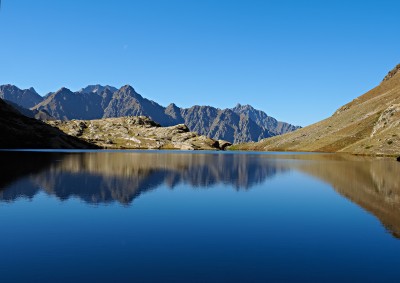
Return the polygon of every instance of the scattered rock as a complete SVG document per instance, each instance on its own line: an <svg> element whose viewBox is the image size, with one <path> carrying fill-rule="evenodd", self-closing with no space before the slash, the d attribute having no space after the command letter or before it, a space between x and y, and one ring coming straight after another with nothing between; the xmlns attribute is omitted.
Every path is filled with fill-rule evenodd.
<svg viewBox="0 0 400 283"><path fill-rule="evenodd" d="M399 121L400 113L400 104L392 104L387 108L383 111L378 120L375 124L371 134L371 138L379 132L388 128L398 126L397 120L398 121Z"/></svg>
<svg viewBox="0 0 400 283"><path fill-rule="evenodd" d="M78 136L83 139L94 143L98 146L105 148L111 148L120 149L124 148L137 149L170 149L193 150L222 150L232 144L226 141L219 141L191 132L185 124L180 124L168 127L162 127L147 117L142 116L114 118L101 119L97 120L49 121L47 123L73 136Z"/></svg>
<svg viewBox="0 0 400 283"><path fill-rule="evenodd" d="M224 140L218 140L218 145L221 150L225 150L227 147L232 146L232 143L229 142Z"/></svg>

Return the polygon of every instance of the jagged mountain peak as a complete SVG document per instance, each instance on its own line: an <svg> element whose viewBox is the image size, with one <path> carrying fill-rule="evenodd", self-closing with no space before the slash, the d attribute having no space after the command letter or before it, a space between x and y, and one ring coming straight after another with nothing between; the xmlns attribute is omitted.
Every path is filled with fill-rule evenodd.
<svg viewBox="0 0 400 283"><path fill-rule="evenodd" d="M4 85L0 85L0 98L10 101L19 105L25 108L29 108L34 106L42 101L43 99L33 88L25 89L21 89L14 85L8 84Z"/></svg>
<svg viewBox="0 0 400 283"><path fill-rule="evenodd" d="M122 90L128 90L136 92L135 90L131 85L127 84L123 86L119 89Z"/></svg>
<svg viewBox="0 0 400 283"><path fill-rule="evenodd" d="M14 85L10 84L0 85L0 91L4 91L6 90L16 92L14 91L25 92L30 92L34 94L39 95L33 87L31 87L27 89L21 89L18 87Z"/></svg>
<svg viewBox="0 0 400 283"><path fill-rule="evenodd" d="M170 108L180 108L174 103L170 103L167 107L167 109Z"/></svg>
<svg viewBox="0 0 400 283"><path fill-rule="evenodd" d="M254 107L248 104L245 104L243 105L239 103L237 103L235 107L232 108L233 111L242 110L257 110Z"/></svg>
<svg viewBox="0 0 400 283"><path fill-rule="evenodd" d="M98 84L94 84L96 85L89 85L84 88L81 89L77 92L82 93L96 93L100 95L102 93L107 90L113 93L114 92L118 90L118 89L114 87L109 85L105 85L105 86Z"/></svg>
<svg viewBox="0 0 400 283"><path fill-rule="evenodd" d="M32 87L31 86L28 90L34 93L38 94L36 90Z"/></svg>
<svg viewBox="0 0 400 283"><path fill-rule="evenodd" d="M131 116L146 116L164 126L169 126L185 123L191 131L213 138L225 140L232 142L257 141L262 138L295 130L295 126L286 123L280 122L248 104L243 105L239 103L233 108L222 109L207 105L195 105L189 108L181 108L172 103L166 107L160 105L156 102L145 98L138 94L132 86L128 84L117 89L108 85L95 84L87 86L76 92L64 87L53 93L48 94L45 98L40 97L39 101L28 107L33 110L44 111L56 119L63 120L79 119L84 120ZM28 94L39 96L33 90L19 91L22 96ZM10 88L18 90L16 87L9 85L2 88Z"/></svg>
<svg viewBox="0 0 400 283"><path fill-rule="evenodd" d="M253 120L254 119L264 119L268 117L269 117L266 113L260 110L256 109L252 106L248 104L242 105L238 103L235 107L231 109L234 112L241 115L251 116ZM258 116L257 118L255 117Z"/></svg>
<svg viewBox="0 0 400 283"><path fill-rule="evenodd" d="M2 90L7 90L5 89L12 90L22 90L20 89L16 86L11 84L4 84L6 85L1 85L0 88Z"/></svg>
<svg viewBox="0 0 400 283"><path fill-rule="evenodd" d="M51 96L56 96L60 94L72 94L73 92L69 89L65 87L61 87L61 88L52 94Z"/></svg>
<svg viewBox="0 0 400 283"><path fill-rule="evenodd" d="M65 87L61 87L59 90L59 92L63 91L67 91L72 92L71 90Z"/></svg>
<svg viewBox="0 0 400 283"><path fill-rule="evenodd" d="M135 98L139 100L142 100L143 98L140 94L139 95L131 85L128 84L123 86L120 89L115 92L116 94L121 95L127 95Z"/></svg>

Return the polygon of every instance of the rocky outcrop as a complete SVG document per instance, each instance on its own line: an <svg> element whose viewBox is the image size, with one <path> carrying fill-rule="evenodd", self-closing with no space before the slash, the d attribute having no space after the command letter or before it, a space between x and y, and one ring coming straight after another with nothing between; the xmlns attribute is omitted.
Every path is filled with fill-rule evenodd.
<svg viewBox="0 0 400 283"><path fill-rule="evenodd" d="M382 113L375 124L371 134L371 138L385 131L389 131L394 128L400 128L400 104L394 104L396 105L391 105L386 109L382 112Z"/></svg>
<svg viewBox="0 0 400 283"><path fill-rule="evenodd" d="M53 126L58 128L68 134L73 136L78 137L103 148L122 149L170 149L193 150L209 150L224 149L231 144L224 141L217 141L204 136L200 136L194 132L190 132L188 127L183 124L168 127L164 127L144 116L131 116L133 117L111 118L92 120L51 121L47 122Z"/></svg>
<svg viewBox="0 0 400 283"><path fill-rule="evenodd" d="M79 139L68 135L56 128L54 128L38 120L24 116L14 108L0 99L0 127L1 131L0 140L0 148L5 149L25 148L36 149L50 148L48 149L62 148L66 149L81 148L85 149L97 147Z"/></svg>
<svg viewBox="0 0 400 283"><path fill-rule="evenodd" d="M383 81L387 81L388 80L395 76L400 70L400 64L397 64L395 68L388 72L388 74L384 77Z"/></svg>

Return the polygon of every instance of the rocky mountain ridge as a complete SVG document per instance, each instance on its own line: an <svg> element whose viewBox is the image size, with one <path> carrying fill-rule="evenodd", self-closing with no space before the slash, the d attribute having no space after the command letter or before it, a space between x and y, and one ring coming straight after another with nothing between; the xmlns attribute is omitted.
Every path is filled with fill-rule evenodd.
<svg viewBox="0 0 400 283"><path fill-rule="evenodd" d="M196 105L189 108L181 108L172 103L166 107L143 97L135 91L133 87L126 85L118 89L110 86L90 85L76 92L63 88L38 99L35 95L27 90L20 90L20 93L29 92L29 95L36 97L36 104L32 107L32 102L22 105L21 98L26 96L16 96L8 91L9 85L2 93L11 101L25 107L30 107L35 111L44 111L57 120L68 120L77 119L84 120L130 116L147 116L163 126L170 126L180 124L186 124L190 130L214 139L222 139L234 143L253 141L258 141L264 138L282 134L301 128L284 122L280 122L262 111L254 109L251 105L238 105L231 109L220 109L210 106L202 106ZM18 93L15 89L12 93Z"/></svg>
<svg viewBox="0 0 400 283"><path fill-rule="evenodd" d="M13 85L8 84L6 85L1 85L0 88L0 97L1 99L10 101L19 105L25 108L29 108L33 107L42 101L44 99L31 87L32 88L22 90L17 87Z"/></svg>

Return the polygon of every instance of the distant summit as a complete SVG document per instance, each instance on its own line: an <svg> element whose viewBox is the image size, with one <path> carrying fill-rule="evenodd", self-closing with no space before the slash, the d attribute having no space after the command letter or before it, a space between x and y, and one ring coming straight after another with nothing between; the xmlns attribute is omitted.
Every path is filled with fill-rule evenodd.
<svg viewBox="0 0 400 283"><path fill-rule="evenodd" d="M64 120L79 119L86 120L102 118L104 112L104 108L109 102L113 94L106 88L100 95L95 92L82 93L80 92L73 92L67 88L63 87L55 92L50 94L47 98L32 108L34 110L44 110L50 114L53 117L60 120Z"/></svg>
<svg viewBox="0 0 400 283"><path fill-rule="evenodd" d="M39 96L33 88L26 90L21 90L11 85L0 86L0 94L9 98L8 100L26 108L30 108L37 113L46 113L40 117L50 117L60 120L87 120L133 116L146 116L163 126L172 126L184 123L193 132L218 140L224 140L234 143L253 141L258 141L262 139L296 130L300 127L279 121L263 112L249 105L237 104L234 108L220 109L210 106L202 106L196 105L189 108L181 108L172 103L166 107L162 106L156 102L145 98L135 91L133 87L129 85L123 86L119 89L108 85L104 86L98 84L87 86L76 92L64 87L55 92L50 92L44 97Z"/></svg>
<svg viewBox="0 0 400 283"><path fill-rule="evenodd" d="M0 98L6 100L10 101L19 105L25 108L30 108L36 105L42 101L44 99L33 89L35 88L31 88L23 90L13 85L8 84L6 85L1 85L0 88Z"/></svg>
<svg viewBox="0 0 400 283"><path fill-rule="evenodd" d="M79 90L78 92L83 93L96 93L100 95L103 92L107 89L111 92L113 92L117 91L117 88L108 85L104 86L103 86L99 84L95 84L97 85L89 85L86 87Z"/></svg>
<svg viewBox="0 0 400 283"><path fill-rule="evenodd" d="M288 123L278 121L274 118L269 116L264 112L256 109L250 105L245 105L237 104L232 110L239 115L244 115L248 119L253 121L260 127L265 131L270 131L272 136L279 135L289 132L294 131L302 127L292 125Z"/></svg>

